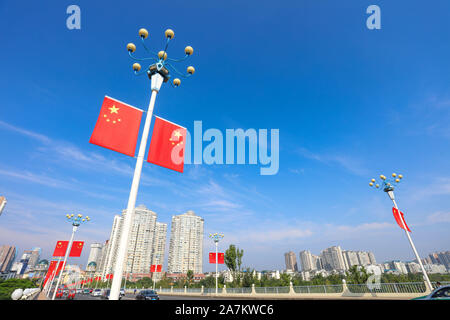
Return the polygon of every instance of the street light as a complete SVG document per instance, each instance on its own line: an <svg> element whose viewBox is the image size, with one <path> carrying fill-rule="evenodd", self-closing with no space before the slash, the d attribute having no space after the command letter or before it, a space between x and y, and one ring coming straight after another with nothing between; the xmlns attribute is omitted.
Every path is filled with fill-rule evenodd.
<svg viewBox="0 0 450 320"><path fill-rule="evenodd" d="M216 250L216 296L218 293L218 243L224 236L223 234L215 233L213 234L209 234L209 237L213 239L215 244Z"/></svg>
<svg viewBox="0 0 450 320"><path fill-rule="evenodd" d="M387 193L389 197L392 201L394 205L395 209L399 210L395 200L394 191L394 187L400 183L403 177L401 174L392 173L392 178L388 178L383 175L379 175L380 181L377 182L376 179L371 179L369 186L377 189L382 190ZM401 218L402 227L406 233L407 237L420 266L425 279L428 285L430 290L433 290L433 288L424 267L410 235L408 231L403 218Z"/></svg>
<svg viewBox="0 0 450 320"><path fill-rule="evenodd" d="M193 49L190 45L185 48L185 56L179 59L173 59L169 57L167 53L168 45L175 35L173 30L169 29L165 30L166 43L164 49L157 53L149 50L145 43L145 39L150 35L146 29L142 28L139 31L139 36L143 47L150 57L142 58L137 58L133 54L136 50L136 46L132 43L128 43L126 48L130 57L134 60L139 62L135 62L132 67L136 75L147 75L151 81L151 96L144 127L136 163L132 184L123 225L123 232L121 233L114 270L114 274L109 300L119 300L120 288L123 275L123 265L126 257L128 238L131 227L142 168L149 130L156 97L160 89L163 82L168 82L171 77L171 72L183 78L186 78L194 74L195 70L192 66L188 67L186 74L181 73L173 66L171 62L181 62L185 60L193 54ZM181 83L180 78L175 78L171 83L173 87L178 87ZM152 62L146 69L141 70L142 68L140 63Z"/></svg>
<svg viewBox="0 0 450 320"><path fill-rule="evenodd" d="M57 290L62 277L67 259L71 250L72 245L73 241L74 235L80 225L89 221L91 219L87 216L83 217L83 215L79 214L75 216L74 214L68 215L70 214L66 214L67 221L71 223L73 227L72 230L72 234L66 250L65 259L64 257L63 265L61 269L55 289L53 295L52 300L54 300L56 295Z"/></svg>

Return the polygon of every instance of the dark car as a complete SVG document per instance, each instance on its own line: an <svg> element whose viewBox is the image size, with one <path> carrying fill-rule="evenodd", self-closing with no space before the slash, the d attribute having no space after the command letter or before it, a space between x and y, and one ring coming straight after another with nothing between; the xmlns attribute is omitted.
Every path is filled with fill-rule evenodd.
<svg viewBox="0 0 450 320"><path fill-rule="evenodd" d="M110 293L110 289L107 289L103 291L101 298L104 299L109 299ZM119 295L119 300L121 300L121 298L125 295L122 293L122 289Z"/></svg>
<svg viewBox="0 0 450 320"><path fill-rule="evenodd" d="M152 290L141 290L136 296L136 300L159 300L159 297L156 291Z"/></svg>

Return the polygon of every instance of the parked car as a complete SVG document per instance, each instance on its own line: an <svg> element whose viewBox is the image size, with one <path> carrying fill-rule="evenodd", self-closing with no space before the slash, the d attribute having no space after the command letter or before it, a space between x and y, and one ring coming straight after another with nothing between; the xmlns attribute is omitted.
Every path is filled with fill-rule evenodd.
<svg viewBox="0 0 450 320"><path fill-rule="evenodd" d="M72 290L69 290L67 295L66 298L67 299L71 299L73 300L75 296L76 292L76 290L74 289L70 289Z"/></svg>
<svg viewBox="0 0 450 320"><path fill-rule="evenodd" d="M94 289L91 294L93 296L101 296L101 289Z"/></svg>
<svg viewBox="0 0 450 320"><path fill-rule="evenodd" d="M83 289L83 294L89 294L90 293L90 289Z"/></svg>
<svg viewBox="0 0 450 320"><path fill-rule="evenodd" d="M64 293L62 289L58 289L56 293L56 296L54 297L58 298L62 298Z"/></svg>
<svg viewBox="0 0 450 320"><path fill-rule="evenodd" d="M125 291L122 287L122 289L120 289L120 294L121 296L125 296Z"/></svg>
<svg viewBox="0 0 450 320"><path fill-rule="evenodd" d="M425 296L418 297L411 300L450 300L450 285L446 285L437 288L432 291L429 295Z"/></svg>
<svg viewBox="0 0 450 320"><path fill-rule="evenodd" d="M79 288L77 289L76 290L76 294L82 294L83 292L84 291L80 288Z"/></svg>
<svg viewBox="0 0 450 320"><path fill-rule="evenodd" d="M159 297L156 291L152 290L141 290L136 296L136 300L159 300Z"/></svg>
<svg viewBox="0 0 450 320"><path fill-rule="evenodd" d="M110 293L110 289L106 289L102 294L102 299L109 299ZM121 299L124 295L124 292L123 294L121 289L120 291L119 298L120 301Z"/></svg>

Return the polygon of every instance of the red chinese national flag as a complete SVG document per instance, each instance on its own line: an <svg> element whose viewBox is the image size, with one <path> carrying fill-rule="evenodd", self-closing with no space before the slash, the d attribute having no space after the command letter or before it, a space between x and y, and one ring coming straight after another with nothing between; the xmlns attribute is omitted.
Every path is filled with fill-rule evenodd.
<svg viewBox="0 0 450 320"><path fill-rule="evenodd" d="M84 241L73 241L71 249L69 256L72 257L80 257L84 245Z"/></svg>
<svg viewBox="0 0 450 320"><path fill-rule="evenodd" d="M218 253L218 264L224 264L224 253Z"/></svg>
<svg viewBox="0 0 450 320"><path fill-rule="evenodd" d="M156 269L156 265L151 265L150 272L153 273L154 273Z"/></svg>
<svg viewBox="0 0 450 320"><path fill-rule="evenodd" d="M66 251L68 246L68 242L70 241L58 241L55 247L55 249L53 255L54 256L58 257L61 256L65 256Z"/></svg>
<svg viewBox="0 0 450 320"><path fill-rule="evenodd" d="M134 107L112 98L105 96L96 125L89 142L130 156L134 158L139 129L143 111Z"/></svg>
<svg viewBox="0 0 450 320"><path fill-rule="evenodd" d="M162 270L162 265L157 265L156 272L161 272Z"/></svg>
<svg viewBox="0 0 450 320"><path fill-rule="evenodd" d="M396 221L400 228L401 228L410 232L412 232L411 231L407 225L405 220L404 218L404 214L400 211L394 207L393 208L393 214ZM403 227L402 221L403 222L405 227ZM405 228L406 226L406 230Z"/></svg>
<svg viewBox="0 0 450 320"><path fill-rule="evenodd" d="M210 252L209 255L209 263L214 263L215 265L216 261L216 254L212 252Z"/></svg>
<svg viewBox="0 0 450 320"><path fill-rule="evenodd" d="M164 119L155 116L155 121L150 145L148 157L147 161L154 164L173 170L180 172L183 172L184 160L184 154L186 135L186 129Z"/></svg>
<svg viewBox="0 0 450 320"><path fill-rule="evenodd" d="M51 261L51 262L46 275L44 281L43 286L45 287L46 284L49 279L51 279L51 275L52 276L56 266L57 262L58 261Z"/></svg>

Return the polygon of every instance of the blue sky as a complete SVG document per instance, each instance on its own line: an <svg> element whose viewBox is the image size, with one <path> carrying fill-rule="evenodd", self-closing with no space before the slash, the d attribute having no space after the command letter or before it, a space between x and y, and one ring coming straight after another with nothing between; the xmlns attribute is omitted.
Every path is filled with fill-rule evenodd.
<svg viewBox="0 0 450 320"><path fill-rule="evenodd" d="M195 75L176 89L165 85L157 97L155 114L193 130L194 120L202 120L204 129L217 128L224 133L227 128L280 129L280 167L277 175L261 177L258 165L187 165L183 174L145 163L137 203L144 204L158 214L158 220L170 224L171 216L193 210L205 219L205 232L225 232L224 247L232 243L244 249L244 265L259 269L284 268L283 252L308 249L317 254L326 247L339 244L343 249L373 251L378 261L393 259L413 260L413 254L402 230L395 225L389 200L385 194L370 189L367 182L380 174L401 173L406 177L396 192L399 207L405 214L419 253L423 256L433 251L449 249L450 203L450 128L450 26L448 1L353 1L302 1L168 1L161 3L130 1L114 4L104 1L44 1L25 4L9 1L0 2L1 73L0 134L2 149L0 156L0 194L7 196L8 204L0 219L0 244L17 245L19 252L36 246L43 247L43 257L49 257L56 241L69 237L71 228L64 218L66 213L84 213L93 220L79 229L75 238L88 242L103 242L108 238L114 215L126 207L135 159L88 143L104 94L146 110L150 96L148 79L134 76L125 47L128 42L137 43L136 55L144 54L136 31L143 26L150 32L148 43L155 51L162 47L164 29L171 28L176 32L168 56L181 56L186 45L194 47L194 56L179 69L191 64L197 69ZM76 3L81 9L81 30L66 29L66 7ZM381 30L368 30L366 8L373 3L381 7ZM207 263L207 252L215 248L211 240L205 238L204 271L214 270ZM83 256L73 263L86 263L88 253L86 249Z"/></svg>

